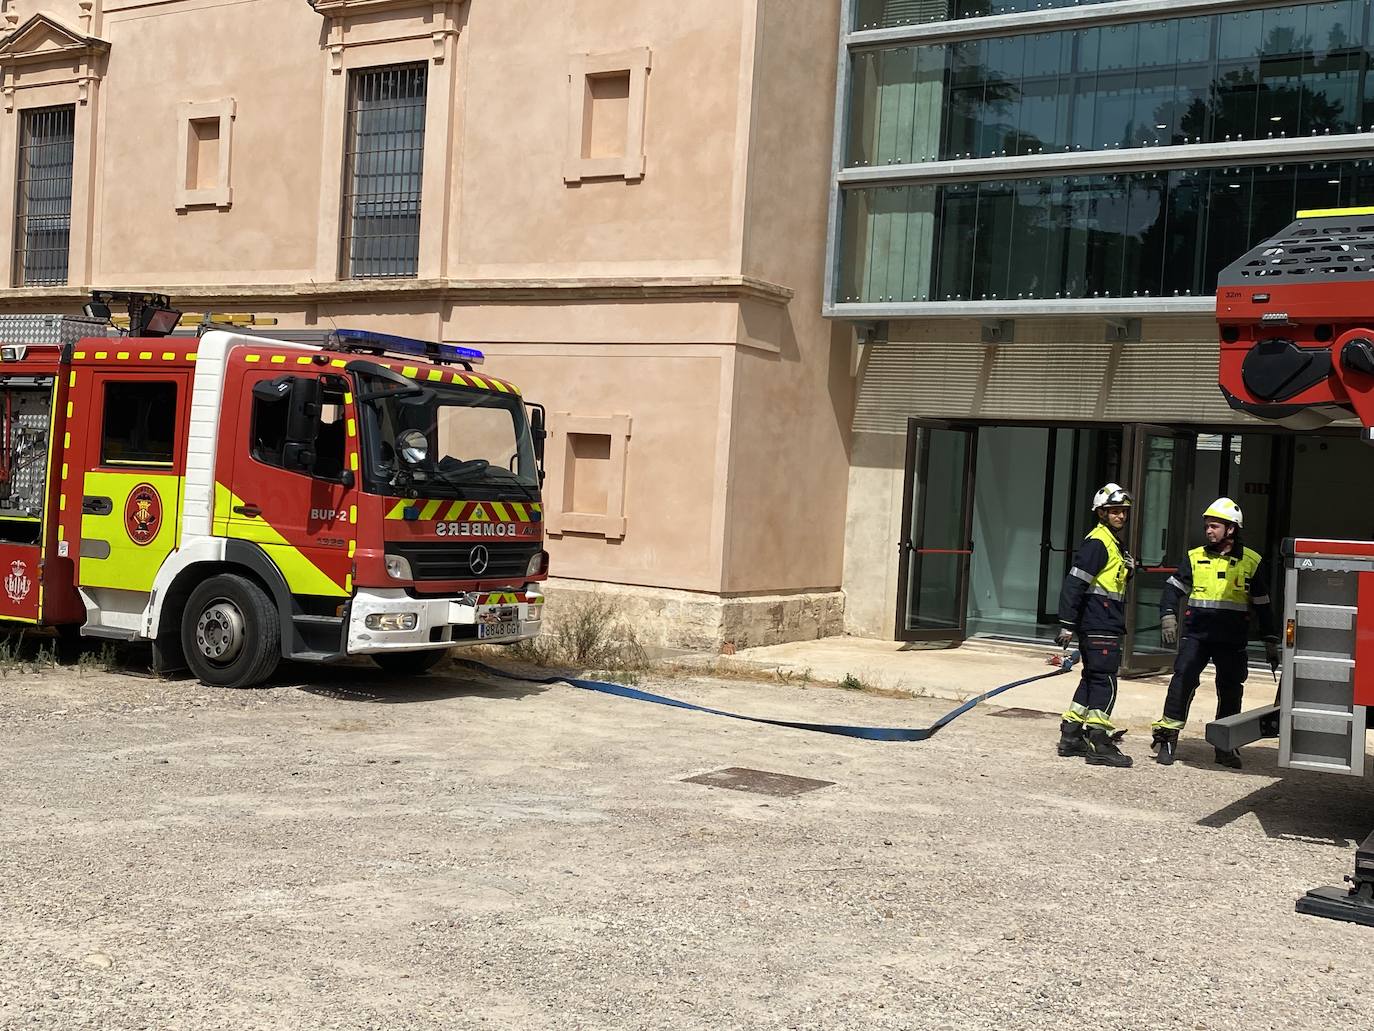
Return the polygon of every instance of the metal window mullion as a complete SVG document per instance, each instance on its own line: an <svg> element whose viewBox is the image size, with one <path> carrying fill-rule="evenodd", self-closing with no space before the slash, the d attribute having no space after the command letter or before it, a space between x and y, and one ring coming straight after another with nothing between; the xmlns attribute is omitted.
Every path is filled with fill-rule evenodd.
<svg viewBox="0 0 1374 1031"><path fill-rule="evenodd" d="M1326 3L1331 0L1170 0L1165 11L1158 0L1116 0L1078 6L859 31L846 31L853 21L842 22L842 45L849 50L869 49L900 45L928 45L1000 36L1021 35L1125 23L1158 21L1165 14L1169 19Z"/></svg>
<svg viewBox="0 0 1374 1031"><path fill-rule="evenodd" d="M840 188L931 182L954 182L1006 178L1030 178L1043 176L1107 174L1140 170L1199 168L1221 165L1236 166L1354 159L1374 156L1374 131L1325 137L1183 145L1167 148L1142 148L1130 151L1103 151L993 158L966 159L880 167L842 169L835 175Z"/></svg>

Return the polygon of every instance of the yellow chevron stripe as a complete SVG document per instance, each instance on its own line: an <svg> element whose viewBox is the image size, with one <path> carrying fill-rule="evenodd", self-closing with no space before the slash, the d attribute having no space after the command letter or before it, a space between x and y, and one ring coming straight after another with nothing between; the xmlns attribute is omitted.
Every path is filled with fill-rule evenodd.
<svg viewBox="0 0 1374 1031"><path fill-rule="evenodd" d="M466 503L462 501L454 501L444 517L447 520L453 520L458 519L460 514Z"/></svg>
<svg viewBox="0 0 1374 1031"><path fill-rule="evenodd" d="M505 522L510 521L510 516L505 506L499 502L491 502L491 507L496 516L498 521Z"/></svg>
<svg viewBox="0 0 1374 1031"><path fill-rule="evenodd" d="M482 389L489 389L488 385L482 378L475 375L469 375L469 378L472 383Z"/></svg>
<svg viewBox="0 0 1374 1031"><path fill-rule="evenodd" d="M220 513L225 513L225 536L257 543L281 572L293 593L329 596L345 596L352 592L348 586L342 587L315 565L297 548L285 540L272 526L262 519L229 520L228 515L236 505L242 506L244 502L217 481L215 487L216 525Z"/></svg>
<svg viewBox="0 0 1374 1031"><path fill-rule="evenodd" d="M397 520L405 518L403 514L405 509L410 503L405 500L401 500L396 502L384 517L389 520Z"/></svg>
<svg viewBox="0 0 1374 1031"><path fill-rule="evenodd" d="M509 502L508 505L514 512L518 520L522 522L528 521L528 513L524 505L514 502Z"/></svg>
<svg viewBox="0 0 1374 1031"><path fill-rule="evenodd" d="M426 501L420 513L420 519L426 521L434 519L443 503L442 501L436 500Z"/></svg>

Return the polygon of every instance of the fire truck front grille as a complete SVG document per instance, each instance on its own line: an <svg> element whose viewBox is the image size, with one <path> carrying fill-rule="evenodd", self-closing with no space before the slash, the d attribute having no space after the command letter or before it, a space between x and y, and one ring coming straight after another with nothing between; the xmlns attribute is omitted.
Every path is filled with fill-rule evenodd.
<svg viewBox="0 0 1374 1031"><path fill-rule="evenodd" d="M475 543L440 542L412 543L387 542L386 552L403 558L409 563L414 580L522 579L525 575L530 561L541 549L540 543L481 543L486 550L487 560L484 570L480 561L474 562L473 548L480 546Z"/></svg>

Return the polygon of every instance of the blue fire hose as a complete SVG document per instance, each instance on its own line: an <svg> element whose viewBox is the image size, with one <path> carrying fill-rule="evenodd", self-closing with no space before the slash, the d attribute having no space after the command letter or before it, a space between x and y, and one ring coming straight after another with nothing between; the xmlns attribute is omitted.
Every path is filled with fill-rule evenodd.
<svg viewBox="0 0 1374 1031"><path fill-rule="evenodd" d="M928 727L916 728L871 727L800 722L749 716L704 706L614 683L558 675L538 677L512 673L471 660L460 660L463 665L486 675L527 683L550 685L562 683L579 689L766 725L875 741L924 741L978 704L1020 686L1058 676L1071 671L1080 654L1076 651L1063 657L1059 666L1052 671L1001 685L968 700L942 716Z"/></svg>

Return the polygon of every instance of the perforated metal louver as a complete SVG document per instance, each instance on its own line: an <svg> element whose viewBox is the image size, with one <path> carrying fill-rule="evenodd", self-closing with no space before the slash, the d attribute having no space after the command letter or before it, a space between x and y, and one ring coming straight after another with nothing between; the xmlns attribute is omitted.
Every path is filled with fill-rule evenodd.
<svg viewBox="0 0 1374 1031"><path fill-rule="evenodd" d="M1318 279L1374 279L1374 215L1329 215L1300 219L1249 251L1222 271L1218 278L1218 286L1254 286L1289 281L1312 281Z"/></svg>

